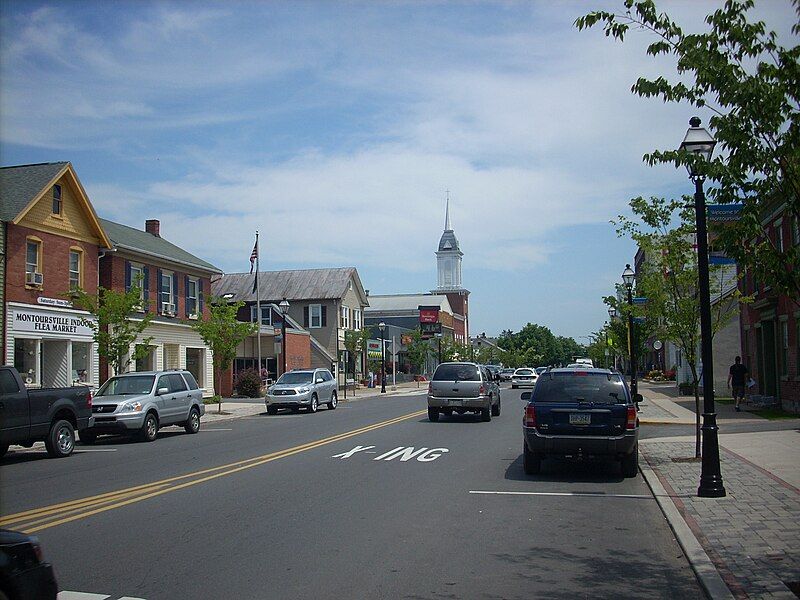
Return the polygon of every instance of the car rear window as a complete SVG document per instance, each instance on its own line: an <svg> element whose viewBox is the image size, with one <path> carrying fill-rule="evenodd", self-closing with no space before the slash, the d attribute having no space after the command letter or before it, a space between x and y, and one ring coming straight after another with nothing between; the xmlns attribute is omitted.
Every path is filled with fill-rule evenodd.
<svg viewBox="0 0 800 600"><path fill-rule="evenodd" d="M574 372L557 372L542 375L538 381L531 399L532 402L586 402L620 404L627 404L626 391L622 380L618 375L601 373L588 373L576 371Z"/></svg>
<svg viewBox="0 0 800 600"><path fill-rule="evenodd" d="M481 381L479 370L475 365L463 364L443 364L438 367L433 377L433 381Z"/></svg>
<svg viewBox="0 0 800 600"><path fill-rule="evenodd" d="M516 371L517 376L518 375L529 376L533 374L533 371L529 369L520 369Z"/></svg>

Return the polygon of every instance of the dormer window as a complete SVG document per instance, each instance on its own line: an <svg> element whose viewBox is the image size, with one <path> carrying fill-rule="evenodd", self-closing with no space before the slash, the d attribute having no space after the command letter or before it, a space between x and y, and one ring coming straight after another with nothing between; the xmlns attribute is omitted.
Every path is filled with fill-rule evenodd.
<svg viewBox="0 0 800 600"><path fill-rule="evenodd" d="M63 207L62 202L62 189L60 185L57 184L52 187L52 214L57 216L61 216Z"/></svg>

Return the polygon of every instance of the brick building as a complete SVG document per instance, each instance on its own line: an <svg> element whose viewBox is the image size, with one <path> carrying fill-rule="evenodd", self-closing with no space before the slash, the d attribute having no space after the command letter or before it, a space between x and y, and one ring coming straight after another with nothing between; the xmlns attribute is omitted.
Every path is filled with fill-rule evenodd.
<svg viewBox="0 0 800 600"><path fill-rule="evenodd" d="M92 295L98 291L98 258L104 254L111 244L71 164L67 162L55 162L0 168L0 219L3 231L2 280L4 308L3 315L2 354L4 362L15 366L29 386L61 387L82 383L98 386L100 380L99 362L92 329L86 324L94 318L86 312L73 308L70 298L72 290L79 287Z"/></svg>

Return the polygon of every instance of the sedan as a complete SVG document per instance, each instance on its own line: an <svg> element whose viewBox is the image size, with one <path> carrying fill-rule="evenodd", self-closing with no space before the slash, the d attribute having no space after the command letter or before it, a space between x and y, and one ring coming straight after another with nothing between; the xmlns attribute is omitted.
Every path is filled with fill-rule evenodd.
<svg viewBox="0 0 800 600"><path fill-rule="evenodd" d="M513 373L511 381L512 381L512 389L515 389L519 387L533 387L538 379L538 376L534 370L530 368L519 368Z"/></svg>
<svg viewBox="0 0 800 600"><path fill-rule="evenodd" d="M501 379L501 380L506 381L510 381L515 371L516 370L512 368L508 368L506 369L502 369L500 373Z"/></svg>

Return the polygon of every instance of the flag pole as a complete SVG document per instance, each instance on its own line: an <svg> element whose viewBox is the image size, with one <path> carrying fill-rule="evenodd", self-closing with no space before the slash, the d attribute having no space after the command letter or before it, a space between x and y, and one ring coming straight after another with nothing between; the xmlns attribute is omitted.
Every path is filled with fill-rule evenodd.
<svg viewBox="0 0 800 600"><path fill-rule="evenodd" d="M258 284L259 262L259 254L260 254L258 246L259 232L257 229L256 234L256 258L255 281L254 285L256 294L256 319L258 327L257 328L257 353L258 357L257 366L257 371L260 382L261 380L262 367L261 364L262 359L261 336L261 328L262 320L260 298L260 293Z"/></svg>

